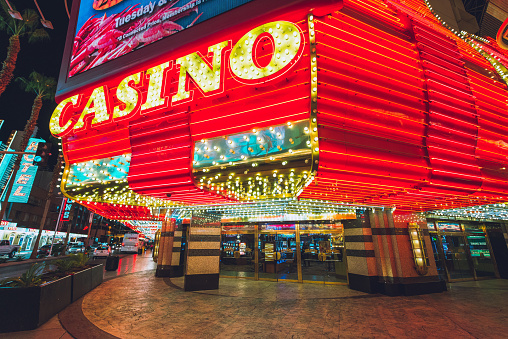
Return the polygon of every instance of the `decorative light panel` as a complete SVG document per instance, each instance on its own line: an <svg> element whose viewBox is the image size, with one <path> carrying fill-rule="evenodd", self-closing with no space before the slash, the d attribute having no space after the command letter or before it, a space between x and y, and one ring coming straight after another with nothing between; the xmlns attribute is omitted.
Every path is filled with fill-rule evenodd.
<svg viewBox="0 0 508 339"><path fill-rule="evenodd" d="M194 144L194 155L193 168L195 181L198 186L234 199L245 200L253 200L280 197L293 197L302 186L310 175L311 157L311 147L309 121L305 120L261 129L254 129L246 133L242 133L200 141Z"/></svg>
<svg viewBox="0 0 508 339"><path fill-rule="evenodd" d="M139 195L131 190L128 185L128 176L131 154L123 154L123 155L72 164L64 172L64 177L62 181L62 190L73 199L80 201L108 203L123 205L138 206L165 206L174 205L172 202L148 196Z"/></svg>

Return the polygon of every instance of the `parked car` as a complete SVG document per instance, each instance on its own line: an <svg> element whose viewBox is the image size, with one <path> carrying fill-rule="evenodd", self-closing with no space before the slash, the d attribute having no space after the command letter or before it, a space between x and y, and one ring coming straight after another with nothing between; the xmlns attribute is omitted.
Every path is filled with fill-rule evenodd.
<svg viewBox="0 0 508 339"><path fill-rule="evenodd" d="M79 253L83 253L85 252L85 248L83 244L73 243L75 244L71 244L69 248L69 253L74 253L72 254Z"/></svg>
<svg viewBox="0 0 508 339"><path fill-rule="evenodd" d="M10 240L1 240L0 243L0 255L7 255L10 257L8 258L13 258L16 253L20 250L20 246L18 245L12 245L10 244Z"/></svg>
<svg viewBox="0 0 508 339"><path fill-rule="evenodd" d="M46 245L42 246L38 249L37 255L40 257L48 256L51 248L51 244ZM50 253L54 256L57 256L63 253L64 245L60 243L56 243L58 244L53 244L52 252Z"/></svg>
<svg viewBox="0 0 508 339"><path fill-rule="evenodd" d="M120 250L121 248L121 243L113 243L111 246L112 250Z"/></svg>
<svg viewBox="0 0 508 339"><path fill-rule="evenodd" d="M111 253L111 248L108 246L100 246L95 249L93 253L93 258L104 258L108 257Z"/></svg>

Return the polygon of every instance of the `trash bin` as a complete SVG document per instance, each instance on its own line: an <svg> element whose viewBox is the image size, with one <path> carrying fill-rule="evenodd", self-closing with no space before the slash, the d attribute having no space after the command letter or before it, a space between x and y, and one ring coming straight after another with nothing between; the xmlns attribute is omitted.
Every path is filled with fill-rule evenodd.
<svg viewBox="0 0 508 339"><path fill-rule="evenodd" d="M118 269L119 263L119 256L115 255L110 255L112 256L108 256L106 260L106 268L104 268L108 271L114 271Z"/></svg>
<svg viewBox="0 0 508 339"><path fill-rule="evenodd" d="M138 254L142 254L143 252L142 248L138 248Z"/></svg>

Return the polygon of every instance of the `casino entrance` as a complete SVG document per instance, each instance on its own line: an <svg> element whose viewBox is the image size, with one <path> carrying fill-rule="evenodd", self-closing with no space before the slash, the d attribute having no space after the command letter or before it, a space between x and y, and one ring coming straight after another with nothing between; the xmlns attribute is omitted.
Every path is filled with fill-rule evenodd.
<svg viewBox="0 0 508 339"><path fill-rule="evenodd" d="M302 282L334 284L347 284L347 274L343 225L340 221L317 220L313 221L240 223L222 223L221 242L220 273L221 277L231 277L284 282Z"/></svg>

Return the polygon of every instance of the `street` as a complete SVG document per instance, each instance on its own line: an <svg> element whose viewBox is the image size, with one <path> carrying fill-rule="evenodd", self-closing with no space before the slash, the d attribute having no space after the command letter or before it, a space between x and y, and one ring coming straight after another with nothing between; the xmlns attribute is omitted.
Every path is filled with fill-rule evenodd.
<svg viewBox="0 0 508 339"><path fill-rule="evenodd" d="M114 271L104 271L104 279L109 279L120 275L147 270L155 269L156 265L151 256L151 250L141 255L135 254L118 254L114 252L113 254L120 257L118 270ZM35 262L46 262L47 264L46 270L50 270L54 268L50 261L61 259L64 257L46 257L46 258L31 260L27 260L23 262L16 262L14 259L4 264L0 264L0 280L19 276L23 273ZM106 257L91 260L88 262L95 264L106 263Z"/></svg>

